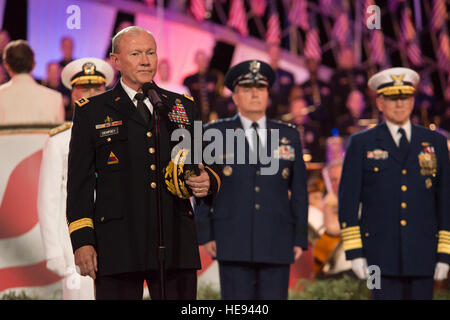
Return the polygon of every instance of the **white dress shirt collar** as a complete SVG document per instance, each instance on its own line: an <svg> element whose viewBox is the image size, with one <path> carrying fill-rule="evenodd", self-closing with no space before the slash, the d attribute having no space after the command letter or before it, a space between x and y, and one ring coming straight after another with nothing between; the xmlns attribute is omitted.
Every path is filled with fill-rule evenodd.
<svg viewBox="0 0 450 320"><path fill-rule="evenodd" d="M122 87L129 97L130 99L137 108L137 101L135 98L135 96L138 92L125 84L122 78L120 78L120 83L122 86ZM147 96L144 100L144 102L149 109L152 114L153 114L153 107L148 98Z"/></svg>
<svg viewBox="0 0 450 320"><path fill-rule="evenodd" d="M399 146L401 137L403 136L398 131L400 127L400 126L386 120L386 124L397 146ZM407 140L411 143L411 123L409 119L403 126L401 126L405 131Z"/></svg>
<svg viewBox="0 0 450 320"><path fill-rule="evenodd" d="M259 137L261 145L264 146L266 145L266 139L267 135L266 130L267 129L266 122L266 117L265 115L256 121L251 120L248 118L239 113L238 114L240 119L247 139L250 147L253 151L253 144L254 130L252 127L252 123L254 122L258 123L258 128L257 130Z"/></svg>

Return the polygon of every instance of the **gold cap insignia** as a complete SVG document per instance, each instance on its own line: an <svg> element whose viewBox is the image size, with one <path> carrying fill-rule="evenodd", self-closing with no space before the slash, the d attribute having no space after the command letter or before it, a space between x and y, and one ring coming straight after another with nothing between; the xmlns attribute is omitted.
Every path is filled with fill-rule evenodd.
<svg viewBox="0 0 450 320"><path fill-rule="evenodd" d="M400 74L402 75L390 75L394 82L395 87L396 86L400 86L404 85L403 80L405 76L405 74Z"/></svg>
<svg viewBox="0 0 450 320"><path fill-rule="evenodd" d="M84 63L82 67L84 74L91 75L95 74L96 68L94 64L90 62Z"/></svg>

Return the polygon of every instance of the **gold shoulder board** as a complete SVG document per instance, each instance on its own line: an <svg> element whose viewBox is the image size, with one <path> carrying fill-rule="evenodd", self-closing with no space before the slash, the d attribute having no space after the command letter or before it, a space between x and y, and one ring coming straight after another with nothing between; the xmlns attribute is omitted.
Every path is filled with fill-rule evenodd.
<svg viewBox="0 0 450 320"><path fill-rule="evenodd" d="M49 136L51 136L51 137L68 129L72 127L72 122L65 122L59 126L50 130L49 132Z"/></svg>

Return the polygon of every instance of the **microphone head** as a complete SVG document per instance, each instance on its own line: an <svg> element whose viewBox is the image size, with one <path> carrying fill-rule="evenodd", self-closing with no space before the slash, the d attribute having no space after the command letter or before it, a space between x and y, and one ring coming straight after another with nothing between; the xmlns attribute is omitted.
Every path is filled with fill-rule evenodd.
<svg viewBox="0 0 450 320"><path fill-rule="evenodd" d="M152 89L155 90L155 86L156 87L154 83L152 82L147 82L142 85L142 90L144 94L148 94L148 91Z"/></svg>

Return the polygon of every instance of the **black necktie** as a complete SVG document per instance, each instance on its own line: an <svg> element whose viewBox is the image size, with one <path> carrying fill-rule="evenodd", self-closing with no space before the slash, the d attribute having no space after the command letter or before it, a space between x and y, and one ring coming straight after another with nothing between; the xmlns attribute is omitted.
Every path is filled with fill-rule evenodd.
<svg viewBox="0 0 450 320"><path fill-rule="evenodd" d="M146 124L149 124L150 121L152 116L150 111L144 102L145 96L144 97L143 93L137 93L134 98L137 100L137 109L143 118Z"/></svg>
<svg viewBox="0 0 450 320"><path fill-rule="evenodd" d="M408 153L409 147L409 143L406 137L406 133L404 129L403 128L399 128L398 131L402 136L400 140L399 146L400 152L402 156L403 160L404 158L405 160Z"/></svg>
<svg viewBox="0 0 450 320"><path fill-rule="evenodd" d="M260 140L259 135L257 130L259 127L258 123L257 122L253 122L251 126L254 129L256 138L257 139L253 140L253 144L254 148L253 149L256 154L257 163L259 163L259 152L258 148L260 144Z"/></svg>

